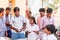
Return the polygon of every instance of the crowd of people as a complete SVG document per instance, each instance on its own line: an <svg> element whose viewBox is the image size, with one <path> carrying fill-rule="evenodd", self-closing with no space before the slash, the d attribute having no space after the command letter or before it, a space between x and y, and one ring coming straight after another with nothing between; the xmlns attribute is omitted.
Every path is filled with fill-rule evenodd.
<svg viewBox="0 0 60 40"><path fill-rule="evenodd" d="M33 18L31 11L29 10L26 11L26 12L27 17L24 17L24 16L20 14L20 8L18 7L16 7L13 9L14 15L13 17L10 12L11 12L11 8L9 7L8 6L5 10L5 11L4 13L4 8L0 8L0 37L7 37L12 39L10 40L17 40L21 38L27 38L27 40L57 40L56 36L55 35L56 29L54 23L54 18L51 16L53 12L53 9L51 8L47 8L47 10L44 9L46 8L40 8L39 11L40 16L37 18L37 23L34 16ZM46 14L45 15L45 13L46 13Z"/></svg>

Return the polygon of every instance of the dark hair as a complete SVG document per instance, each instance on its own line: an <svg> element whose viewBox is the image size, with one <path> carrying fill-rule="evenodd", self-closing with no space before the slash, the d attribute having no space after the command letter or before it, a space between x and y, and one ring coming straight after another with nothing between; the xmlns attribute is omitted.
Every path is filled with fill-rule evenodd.
<svg viewBox="0 0 60 40"><path fill-rule="evenodd" d="M44 12L45 14L45 9L44 8L40 8L39 11L40 12Z"/></svg>
<svg viewBox="0 0 60 40"><path fill-rule="evenodd" d="M53 11L53 9L51 8L47 8L47 12L46 10L47 13L52 13Z"/></svg>
<svg viewBox="0 0 60 40"><path fill-rule="evenodd" d="M6 10L11 10L11 8L9 7L7 7Z"/></svg>
<svg viewBox="0 0 60 40"><path fill-rule="evenodd" d="M4 11L4 8L0 8L0 13Z"/></svg>
<svg viewBox="0 0 60 40"><path fill-rule="evenodd" d="M55 33L56 31L55 26L52 24L48 24L50 25L46 25L45 28L47 28L47 30L51 32L51 34Z"/></svg>
<svg viewBox="0 0 60 40"><path fill-rule="evenodd" d="M30 17L29 19L32 19L36 25L36 22L34 17Z"/></svg>
<svg viewBox="0 0 60 40"><path fill-rule="evenodd" d="M20 11L21 10L17 7L15 7L13 11L16 12L16 11Z"/></svg>

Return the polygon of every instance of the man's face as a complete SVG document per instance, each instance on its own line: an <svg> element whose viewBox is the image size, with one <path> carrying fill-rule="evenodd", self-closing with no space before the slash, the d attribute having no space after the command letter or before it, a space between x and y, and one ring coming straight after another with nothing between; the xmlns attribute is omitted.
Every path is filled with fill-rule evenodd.
<svg viewBox="0 0 60 40"><path fill-rule="evenodd" d="M17 11L13 14L16 14L14 15L18 17L19 15L19 11Z"/></svg>
<svg viewBox="0 0 60 40"><path fill-rule="evenodd" d="M40 12L40 14L42 17L46 14L44 12Z"/></svg>
<svg viewBox="0 0 60 40"><path fill-rule="evenodd" d="M51 17L52 13L47 13L47 17Z"/></svg>
<svg viewBox="0 0 60 40"><path fill-rule="evenodd" d="M1 12L0 15L0 17L4 16L4 12Z"/></svg>
<svg viewBox="0 0 60 40"><path fill-rule="evenodd" d="M43 31L47 34L50 32L46 29L48 28L44 28Z"/></svg>
<svg viewBox="0 0 60 40"><path fill-rule="evenodd" d="M6 14L9 14L11 10L6 10Z"/></svg>
<svg viewBox="0 0 60 40"><path fill-rule="evenodd" d="M29 18L31 16L31 12L30 14L28 9L26 12L26 13Z"/></svg>

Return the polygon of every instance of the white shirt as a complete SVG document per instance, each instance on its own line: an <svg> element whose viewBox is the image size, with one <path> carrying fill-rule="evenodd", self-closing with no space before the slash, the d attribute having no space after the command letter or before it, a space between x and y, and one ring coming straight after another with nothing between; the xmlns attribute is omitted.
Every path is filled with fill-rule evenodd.
<svg viewBox="0 0 60 40"><path fill-rule="evenodd" d="M20 30L21 28L22 30L23 24L24 22L25 24L25 18L21 15L18 17L14 16L13 18L12 16L11 22L12 26ZM14 30L13 32L15 32Z"/></svg>
<svg viewBox="0 0 60 40"><path fill-rule="evenodd" d="M38 25L34 24L33 25L29 24L28 26L27 24L27 31L31 32L35 31L39 31L39 29Z"/></svg>
<svg viewBox="0 0 60 40"><path fill-rule="evenodd" d="M36 24L32 25L31 24L26 27L28 27L27 30L28 32L32 32L28 34L28 40L36 40L38 36L35 32L32 31L39 31L39 28Z"/></svg>
<svg viewBox="0 0 60 40"><path fill-rule="evenodd" d="M43 16L45 17L42 17L40 25L42 29L42 27L44 27L49 24L54 24L54 18L50 17L52 18L47 18L47 16Z"/></svg>
<svg viewBox="0 0 60 40"><path fill-rule="evenodd" d="M46 35L41 39L44 40L57 40L57 39L54 34L49 34L51 35Z"/></svg>
<svg viewBox="0 0 60 40"><path fill-rule="evenodd" d="M26 23L28 26L30 22L28 18L25 18Z"/></svg>

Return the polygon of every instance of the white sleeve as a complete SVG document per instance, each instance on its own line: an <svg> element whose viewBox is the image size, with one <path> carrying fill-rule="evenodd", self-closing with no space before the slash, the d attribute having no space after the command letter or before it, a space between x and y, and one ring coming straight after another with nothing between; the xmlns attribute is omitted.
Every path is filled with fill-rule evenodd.
<svg viewBox="0 0 60 40"><path fill-rule="evenodd" d="M26 30L27 32L29 28L27 27L29 26L26 26Z"/></svg>
<svg viewBox="0 0 60 40"><path fill-rule="evenodd" d="M22 16L23 20L23 23L26 23L26 20L24 16Z"/></svg>
<svg viewBox="0 0 60 40"><path fill-rule="evenodd" d="M36 26L36 30L39 31L39 28L37 24Z"/></svg>
<svg viewBox="0 0 60 40"><path fill-rule="evenodd" d="M10 21L10 23L13 27L14 25L14 17L12 17Z"/></svg>

